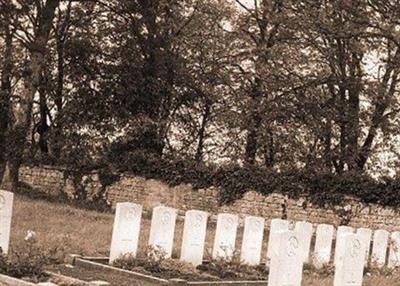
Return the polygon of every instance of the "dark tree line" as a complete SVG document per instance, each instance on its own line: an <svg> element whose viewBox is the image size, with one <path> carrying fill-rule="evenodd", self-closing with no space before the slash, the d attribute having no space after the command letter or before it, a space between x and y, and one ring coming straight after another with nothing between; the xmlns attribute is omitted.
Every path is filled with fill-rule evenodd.
<svg viewBox="0 0 400 286"><path fill-rule="evenodd" d="M382 156L393 156L392 164L398 157L399 116L400 1L340 0L306 1L284 0L126 0L97 0L89 1L67 0L14 1L0 0L0 175L4 182L16 186L20 165L27 161L56 164L85 165L101 162L112 165L122 158L140 156L153 159L178 158L193 161L197 164L238 164L259 166L276 171L307 168L320 171L340 174L344 172L374 172L382 166ZM397 171L396 165L387 165L393 173Z"/></svg>

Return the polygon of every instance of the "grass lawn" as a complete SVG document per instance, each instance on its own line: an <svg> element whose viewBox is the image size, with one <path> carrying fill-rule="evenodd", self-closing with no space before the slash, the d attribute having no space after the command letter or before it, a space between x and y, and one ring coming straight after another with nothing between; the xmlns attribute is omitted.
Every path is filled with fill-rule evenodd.
<svg viewBox="0 0 400 286"><path fill-rule="evenodd" d="M90 256L108 256L111 238L113 219L113 214L101 213L80 209L66 205L31 199L17 195L15 200L12 225L11 242L11 249L17 249L23 245L27 230L36 232L38 243L46 248L58 248L61 254L75 253ZM396 274L388 277L375 276L369 277L365 277L364 285L371 286L379 286L400 285L400 274ZM303 285L312 286L329 286L333 285L333 277L321 278L314 275L304 275ZM140 240L140 250L144 251L149 234L150 220L146 216L142 221L142 226ZM175 236L175 243L173 255L175 258L179 256L180 243L183 225L182 221L178 221ZM209 253L211 249L214 232L212 224L207 235L206 252ZM263 247L263 257L265 257L266 244ZM239 244L241 239L239 234L238 242Z"/></svg>

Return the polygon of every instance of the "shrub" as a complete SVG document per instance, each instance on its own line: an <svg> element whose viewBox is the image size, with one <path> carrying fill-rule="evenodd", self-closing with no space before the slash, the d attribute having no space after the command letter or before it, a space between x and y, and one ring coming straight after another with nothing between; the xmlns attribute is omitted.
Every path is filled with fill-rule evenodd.
<svg viewBox="0 0 400 286"><path fill-rule="evenodd" d="M227 280L231 279L236 280L265 280L268 276L268 270L265 265L250 266L243 263L240 258L240 253L237 251L235 251L232 256L226 259L219 258L217 259L213 259L208 263L200 265L196 268L199 270L210 275L218 277Z"/></svg>
<svg viewBox="0 0 400 286"><path fill-rule="evenodd" d="M220 204L229 204L242 197L246 192L251 190L266 195L273 193L280 193L294 199L305 197L309 202L322 206L328 205L333 206L340 205L348 195L359 199L365 203L373 203L393 207L400 207L400 178L385 178L378 181L363 173L346 173L340 174L322 173L315 170L303 169L296 169L281 172L263 167L255 166L240 166L236 164L223 166L207 165L182 158L176 158L168 157L162 158L154 152L148 152L143 149L134 149L126 142L124 149L117 144L108 150L105 156L95 165L75 168L81 174L100 168L105 187L118 179L117 173L126 172L149 179L156 179L161 180L172 186L183 184L191 184L195 189L208 188L212 186L217 187L221 190L220 195ZM102 192L98 198L98 205L107 207L104 201L105 196Z"/></svg>
<svg viewBox="0 0 400 286"><path fill-rule="evenodd" d="M19 278L28 278L34 282L38 282L45 278L44 267L54 262L54 256L57 252L57 250L45 250L39 246L31 233L28 233L25 243L17 250L12 249L9 255L2 254L0 250L0 273Z"/></svg>
<svg viewBox="0 0 400 286"><path fill-rule="evenodd" d="M287 195L295 200L301 196L313 203L322 206L329 205L333 206L341 204L347 195L360 199L363 203L373 203L395 207L400 207L400 178L388 179L377 181L366 174L358 173L346 173L340 174L322 173L315 170L303 169L296 169L281 172L263 167L255 166L240 166L236 164L223 166L207 165L180 158L161 158L153 153L147 153L142 150L129 150L129 152L117 152L111 149L106 157L107 164L118 172L127 172L150 179L159 179L173 186L181 184L191 184L195 188L207 188L212 186L220 188L220 204L229 204L240 198L248 191L252 190L265 195L272 193L279 193Z"/></svg>
<svg viewBox="0 0 400 286"><path fill-rule="evenodd" d="M159 249L149 246L146 250L146 256L142 258L137 258L130 255L125 255L116 260L114 263L115 266L126 270L137 271L145 272L156 276L168 279L174 278L187 279L195 279L200 277L199 273L196 270L191 264L186 263L168 258L166 258L166 253Z"/></svg>

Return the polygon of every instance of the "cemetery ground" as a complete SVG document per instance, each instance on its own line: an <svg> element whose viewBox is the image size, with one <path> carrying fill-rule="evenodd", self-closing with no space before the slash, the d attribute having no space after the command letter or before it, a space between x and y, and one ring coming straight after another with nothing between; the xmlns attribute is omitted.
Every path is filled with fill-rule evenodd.
<svg viewBox="0 0 400 286"><path fill-rule="evenodd" d="M116 286L133 285L152 285L151 283L131 280L121 277L108 275L99 271L85 271L64 266L63 262L67 255L71 253L101 257L108 256L111 238L114 215L110 213L104 213L76 208L67 204L53 203L43 200L36 200L16 194L14 205L14 212L12 224L11 243L11 251L23 251L26 247L27 231L34 232L33 239L39 248L52 255L51 265L46 266L48 270L57 271L67 275L89 281L96 280L105 280ZM384 270L379 273L366 273L363 285L371 286L400 285L400 273L386 274ZM317 286L333 285L333 275L323 271L318 273L307 269L306 265L302 285ZM144 214L142 220L142 227L139 245L139 256L143 256L145 252L149 234L151 214ZM178 218L175 234L173 257L177 257L180 252L180 242L182 235L183 221ZM209 231L206 238L206 249L211 250L215 231ZM240 245L242 227L238 232L238 241L236 245ZM263 258L266 254L266 245L263 245ZM182 264L177 264L176 268L182 268ZM211 225L210 229L216 229ZM206 253L205 258L209 257Z"/></svg>

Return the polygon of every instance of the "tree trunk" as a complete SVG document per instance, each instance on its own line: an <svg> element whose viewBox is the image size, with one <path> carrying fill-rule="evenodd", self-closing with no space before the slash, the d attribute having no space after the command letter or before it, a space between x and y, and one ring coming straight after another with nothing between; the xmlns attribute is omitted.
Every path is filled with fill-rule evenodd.
<svg viewBox="0 0 400 286"><path fill-rule="evenodd" d="M7 158L7 132L9 127L10 119L10 111L11 89L11 82L13 62L12 53L12 34L9 25L6 24L4 29L5 39L5 48L3 66L1 79L0 94L0 183L2 180L5 170Z"/></svg>
<svg viewBox="0 0 400 286"><path fill-rule="evenodd" d="M258 143L259 129L262 122L262 118L259 110L260 100L262 93L261 80L257 78L255 81L251 95L251 102L250 111L251 109L250 118L250 122L247 129L247 134L245 152L244 160L245 164L251 165L255 164L256 157L259 145Z"/></svg>
<svg viewBox="0 0 400 286"><path fill-rule="evenodd" d="M47 120L47 96L46 87L48 83L47 82L46 76L42 75L41 78L41 83L39 89L39 107L40 119L37 131L39 134L39 146L41 153L41 155L47 155L49 150L48 147L48 136L49 126Z"/></svg>
<svg viewBox="0 0 400 286"><path fill-rule="evenodd" d="M374 112L372 116L372 121L366 138L360 149L357 160L358 168L359 170L363 170L368 159L370 155L371 149L379 128L380 128L385 115L384 114L388 107L396 91L396 88L399 81L399 77L400 71L397 66L400 55L400 49L397 50L392 63L389 63L384 76L380 84L378 92L378 99L376 103Z"/></svg>
<svg viewBox="0 0 400 286"><path fill-rule="evenodd" d="M273 168L275 164L275 142L273 132L272 134L271 130L268 130L267 133L267 138L266 142L267 142L264 146L264 162L266 167L269 168Z"/></svg>
<svg viewBox="0 0 400 286"><path fill-rule="evenodd" d="M195 162L200 163L203 159L203 157L204 143L206 135L206 130L211 111L211 102L208 100L206 100L202 116L202 120L198 135L199 141L198 139L198 144L195 157Z"/></svg>
<svg viewBox="0 0 400 286"><path fill-rule="evenodd" d="M53 156L58 160L60 159L61 155L61 151L63 139L62 124L63 101L64 79L64 44L62 39L58 39L57 44L57 68L58 72L57 75L57 79L56 94L54 102L57 109L57 112L55 116L54 125L52 129L53 131L53 136L52 143L51 147Z"/></svg>
<svg viewBox="0 0 400 286"><path fill-rule="evenodd" d="M10 143L9 141L10 150L5 173L3 177L3 184L8 185L11 190L15 191L18 186L18 172L23 159L23 155L26 143L26 139L31 123L32 109L34 97L40 85L40 76L45 62L45 58L47 51L47 46L50 32L52 27L52 23L55 15L55 10L58 6L60 0L48 0L38 16L38 25L35 31L34 39L30 46L30 64L27 71L25 71L24 86L20 96L20 100L18 108L14 113L15 120L9 134Z"/></svg>
<svg viewBox="0 0 400 286"><path fill-rule="evenodd" d="M348 109L347 118L348 122L347 139L347 165L349 170L353 171L358 170L357 158L358 154L358 142L360 131L359 123L360 109L360 98L359 98L362 87L361 76L362 78L361 62L361 58L359 55L353 54L352 59L350 66L350 85L348 89L349 96L348 105Z"/></svg>

